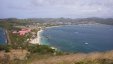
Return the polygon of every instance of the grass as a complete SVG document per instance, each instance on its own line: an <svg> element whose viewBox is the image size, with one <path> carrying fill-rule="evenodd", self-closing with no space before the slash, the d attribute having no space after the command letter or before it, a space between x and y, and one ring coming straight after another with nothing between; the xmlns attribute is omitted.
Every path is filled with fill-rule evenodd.
<svg viewBox="0 0 113 64"><path fill-rule="evenodd" d="M89 54L81 53L66 55L58 56L54 56L39 60L37 59L36 61L36 59L31 62L31 64L113 64L113 51L108 51L110 52L100 52L102 53L98 52L88 53Z"/></svg>
<svg viewBox="0 0 113 64"><path fill-rule="evenodd" d="M3 60L0 61L0 64L113 64L113 51L110 51L106 52L95 52L89 53L85 54L87 53L82 53L70 54L66 55L66 54L61 55L57 55L45 54L36 54L38 53L31 54L27 56L27 59L21 60L17 59L11 60L7 59ZM5 63L3 63L4 60Z"/></svg>

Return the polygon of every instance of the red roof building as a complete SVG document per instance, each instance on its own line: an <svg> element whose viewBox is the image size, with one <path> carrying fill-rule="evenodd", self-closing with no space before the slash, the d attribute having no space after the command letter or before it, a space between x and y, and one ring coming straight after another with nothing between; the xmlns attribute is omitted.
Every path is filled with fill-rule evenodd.
<svg viewBox="0 0 113 64"><path fill-rule="evenodd" d="M31 32L31 29L20 29L22 30L18 31L19 35L23 36L27 33Z"/></svg>

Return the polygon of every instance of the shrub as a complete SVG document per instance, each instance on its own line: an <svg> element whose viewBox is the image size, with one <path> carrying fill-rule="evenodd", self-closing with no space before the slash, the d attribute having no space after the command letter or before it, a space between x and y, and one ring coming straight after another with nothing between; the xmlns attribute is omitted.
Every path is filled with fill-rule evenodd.
<svg viewBox="0 0 113 64"><path fill-rule="evenodd" d="M28 50L31 54L32 53L45 54L51 54L55 52L55 50L50 47L46 45L30 45L29 47L28 45Z"/></svg>
<svg viewBox="0 0 113 64"><path fill-rule="evenodd" d="M0 51L10 52L11 48L12 48L11 45L0 45Z"/></svg>

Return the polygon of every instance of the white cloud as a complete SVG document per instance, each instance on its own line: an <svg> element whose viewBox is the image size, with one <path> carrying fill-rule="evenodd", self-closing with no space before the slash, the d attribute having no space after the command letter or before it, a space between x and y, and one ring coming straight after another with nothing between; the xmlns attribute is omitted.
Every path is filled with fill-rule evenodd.
<svg viewBox="0 0 113 64"><path fill-rule="evenodd" d="M14 10L16 14L16 11L18 16L18 13L23 14L27 16L34 16L32 15L39 16L39 15L41 16L45 16L46 13L46 16L51 17L66 17L64 16L68 17L77 16L77 14L79 18L80 14L82 17L82 15L87 17L88 15L88 17L91 16L91 17L94 16L100 16L102 17L113 16L113 0L8 0L10 1L6 0L0 0L0 8L2 8L2 12L0 12L1 15L2 13L2 15L6 12L12 13L13 16L13 14ZM7 17L7 14L3 15L5 16L6 15ZM8 11L9 10L11 11ZM37 12L37 15L36 14Z"/></svg>

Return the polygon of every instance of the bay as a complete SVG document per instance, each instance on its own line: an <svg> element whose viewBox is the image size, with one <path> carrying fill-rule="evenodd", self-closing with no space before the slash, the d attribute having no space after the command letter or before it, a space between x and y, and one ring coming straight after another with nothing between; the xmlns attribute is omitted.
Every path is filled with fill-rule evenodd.
<svg viewBox="0 0 113 64"><path fill-rule="evenodd" d="M42 34L42 40L41 38L42 43L46 44L47 45L53 46L62 51L67 52L89 52L100 51L104 51L113 50L113 27L112 25L96 24L82 24L84 25L80 24L82 25L72 25L62 26L51 28L49 28L45 29L43 33Z"/></svg>

